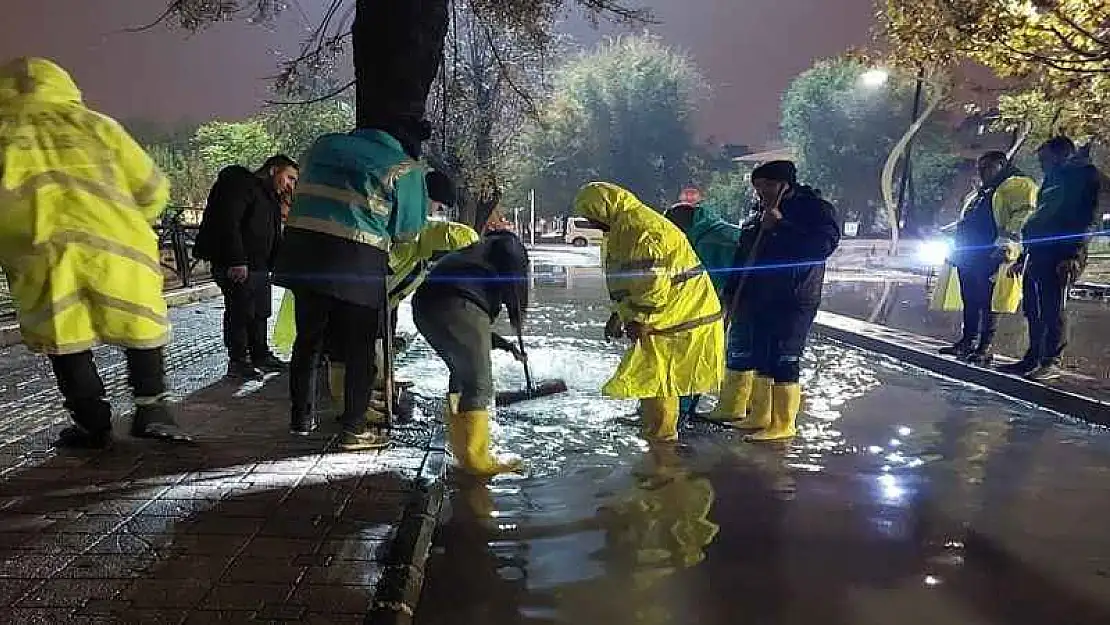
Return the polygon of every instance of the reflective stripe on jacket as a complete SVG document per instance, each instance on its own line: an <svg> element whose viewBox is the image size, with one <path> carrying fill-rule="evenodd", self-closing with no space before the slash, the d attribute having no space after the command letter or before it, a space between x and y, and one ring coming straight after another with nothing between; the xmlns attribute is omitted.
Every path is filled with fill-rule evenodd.
<svg viewBox="0 0 1110 625"><path fill-rule="evenodd" d="M349 134L327 134L320 137L307 152L286 225L291 227L341 238L388 252L393 239L404 240L413 238L424 224L427 211L427 193L424 179L425 167L407 156L398 141L387 133L375 130L357 130Z"/></svg>
<svg viewBox="0 0 1110 625"><path fill-rule="evenodd" d="M22 339L31 349L55 355L82 352L102 342L128 348L156 348L168 342L169 330L157 238L152 225L162 213L169 198L169 184L149 156L116 121L85 108L75 83L63 69L46 59L17 59L0 68L0 212L0 263L6 273L19 316Z"/></svg>
<svg viewBox="0 0 1110 625"><path fill-rule="evenodd" d="M723 374L724 339L721 306L709 276L682 231L626 190L608 183L590 183L579 192L574 204L575 214L609 225L604 261L607 283L616 310L623 322L636 321L651 329L650 335L634 343L626 353L614 376L602 389L608 396L628 398L672 397L710 392L717 389Z"/></svg>

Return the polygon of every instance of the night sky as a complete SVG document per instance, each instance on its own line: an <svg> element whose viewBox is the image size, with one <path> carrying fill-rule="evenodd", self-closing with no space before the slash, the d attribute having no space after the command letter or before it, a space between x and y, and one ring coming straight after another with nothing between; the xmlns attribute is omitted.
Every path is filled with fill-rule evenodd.
<svg viewBox="0 0 1110 625"><path fill-rule="evenodd" d="M233 118L251 114L269 95L267 77L275 73L280 58L295 52L313 14L325 0L295 0L290 11L273 27L225 23L192 37L163 29L135 34L120 29L149 21L163 4L163 0L4 0L4 18L0 23L0 58L29 55L52 57L72 72L92 106L120 118L144 118L170 122L184 119ZM652 27L668 43L690 52L713 86L713 98L703 105L701 131L719 141L761 145L776 138L779 97L791 78L818 58L837 54L849 47L868 44L872 23L872 0L643 0L663 23ZM602 36L574 19L567 29L587 43Z"/></svg>

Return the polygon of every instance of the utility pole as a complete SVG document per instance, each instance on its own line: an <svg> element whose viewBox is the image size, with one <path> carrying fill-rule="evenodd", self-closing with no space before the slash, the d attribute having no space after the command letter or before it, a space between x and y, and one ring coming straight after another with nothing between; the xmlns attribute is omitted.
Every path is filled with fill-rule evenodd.
<svg viewBox="0 0 1110 625"><path fill-rule="evenodd" d="M914 212L914 202L912 168L912 150L913 146L912 136L905 148L903 166L899 188L897 220L909 226L911 221L910 217ZM911 125L919 119L923 90L924 68L918 70L912 107ZM901 223L896 225L900 227Z"/></svg>
<svg viewBox="0 0 1110 625"><path fill-rule="evenodd" d="M530 225L530 242L531 246L535 247L535 238L536 220L535 216L536 200L536 193L534 188L530 190L529 197L530 219L529 221Z"/></svg>

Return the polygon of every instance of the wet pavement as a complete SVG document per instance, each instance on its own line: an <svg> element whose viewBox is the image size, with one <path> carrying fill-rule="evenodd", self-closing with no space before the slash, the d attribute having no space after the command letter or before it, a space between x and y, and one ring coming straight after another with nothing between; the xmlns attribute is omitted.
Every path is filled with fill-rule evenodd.
<svg viewBox="0 0 1110 625"><path fill-rule="evenodd" d="M0 440L0 624L45 623L256 623L261 622L362 623L373 601L389 545L420 470L428 458L432 419L417 408L410 419L394 430L396 446L383 452L334 453L339 424L326 414L320 432L304 439L288 435L287 382L280 376L241 385L220 380L226 365L220 334L221 309L218 301L172 310L175 338L166 356L173 390L182 399L178 421L198 438L194 446L174 446L126 438L126 423L121 420L116 447L106 452L55 452L49 444L67 421L45 361L18 347L3 349L0 401L4 416ZM123 359L117 351L103 348L96 355L119 412L127 409Z"/></svg>
<svg viewBox="0 0 1110 625"><path fill-rule="evenodd" d="M570 393L498 411L495 435L499 448L528 458L526 475L499 478L487 485L457 482L439 532L416 621L419 625L718 623L863 625L958 623L972 625L1104 624L1110 621L1110 536L1102 529L1110 485L1110 433L983 390L932 375L881 356L816 339L805 354L805 405L800 437L791 445L752 446L731 432L700 422L685 424L678 446L647 446L623 419L634 406L599 398L597 388L618 361L621 346L599 340L607 313L600 278L588 268L543 269L537 274L537 322L527 340L536 377L565 377ZM420 392L441 392L440 365L426 360ZM498 385L519 385L521 376L509 358L497 358Z"/></svg>
<svg viewBox="0 0 1110 625"><path fill-rule="evenodd" d="M954 341L959 337L962 325L960 313L929 311L928 306L928 290L924 280L910 281L866 278L835 272L826 283L822 308L828 311L934 338ZM1106 338L1105 328L1110 321L1110 301L1071 298L1068 302L1069 342L1062 359L1064 368L1090 378L1077 384L1064 381L1058 385L1067 390L1110 401L1110 342ZM1026 325L1022 314L1001 316L996 341L996 352L1019 359L1028 345Z"/></svg>

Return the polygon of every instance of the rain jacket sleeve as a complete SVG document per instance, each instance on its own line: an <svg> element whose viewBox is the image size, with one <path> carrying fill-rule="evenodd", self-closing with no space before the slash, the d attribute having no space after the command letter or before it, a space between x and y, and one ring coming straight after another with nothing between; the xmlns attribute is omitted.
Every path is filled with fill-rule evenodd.
<svg viewBox="0 0 1110 625"><path fill-rule="evenodd" d="M109 141L115 146L116 154L131 194L147 221L152 224L158 220L166 209L170 196L170 184L149 154L140 146L122 126L113 120L106 120L108 122L106 129Z"/></svg>
<svg viewBox="0 0 1110 625"><path fill-rule="evenodd" d="M651 328L659 327L665 314L668 301L671 297L671 273L665 248L662 241L652 234L646 234L638 239L629 250L629 257L614 268L617 273L615 282L621 286L610 294L616 304L616 309L622 320L638 322Z"/></svg>
<svg viewBox="0 0 1110 625"><path fill-rule="evenodd" d="M1013 176L1005 181L996 189L992 198L992 207L998 232L996 245L1004 250L1008 261L1015 260L1020 253L1020 230L1035 208L1037 189L1036 181L1024 176Z"/></svg>

